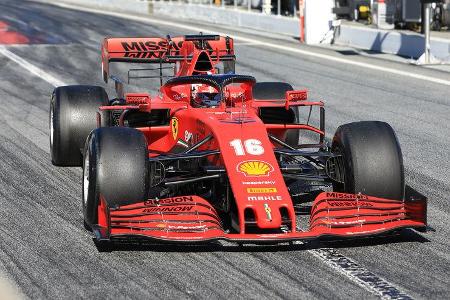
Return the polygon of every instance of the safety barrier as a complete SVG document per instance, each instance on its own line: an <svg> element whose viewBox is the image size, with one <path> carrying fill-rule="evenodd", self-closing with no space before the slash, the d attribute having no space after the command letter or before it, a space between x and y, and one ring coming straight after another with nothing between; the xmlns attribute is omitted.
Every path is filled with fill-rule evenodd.
<svg viewBox="0 0 450 300"><path fill-rule="evenodd" d="M424 36L413 32L401 31L384 30L351 25L352 24L344 24L340 26L340 32L339 36L336 36L335 43L341 45L347 45L353 47L369 50L377 52L390 53L416 59L420 57L424 52ZM442 60L448 60L450 57L450 39L432 38L431 41L431 51L434 56Z"/></svg>
<svg viewBox="0 0 450 300"><path fill-rule="evenodd" d="M140 1L153 2L158 2L167 4L173 3L195 5L202 5L225 9L231 9L237 11L244 11L269 15L286 16L296 18L297 16L299 1L297 0L274 0L276 1L268 0L142 0Z"/></svg>
<svg viewBox="0 0 450 300"><path fill-rule="evenodd" d="M280 9L273 9L270 5L270 11L262 2L267 0L226 0L222 2L219 0L169 0L165 1L161 0L62 0L58 1L50 0L43 0L49 2L63 2L77 4L85 6L148 15L165 15L177 18L189 19L224 25L232 27L244 27L270 33L279 34L298 37L300 35L299 20L296 8L292 16L283 16L288 13ZM277 0L277 2L282 3L293 0ZM267 9L266 13L263 9Z"/></svg>
<svg viewBox="0 0 450 300"><path fill-rule="evenodd" d="M164 1L154 1L152 4L152 12L156 15L167 15L178 18L182 18L208 22L209 23L226 25L232 27L244 27L266 32L299 37L300 28L299 19L297 18L265 14L253 10L241 9L225 9L221 6L198 4L186 4L179 1L172 1L168 2Z"/></svg>

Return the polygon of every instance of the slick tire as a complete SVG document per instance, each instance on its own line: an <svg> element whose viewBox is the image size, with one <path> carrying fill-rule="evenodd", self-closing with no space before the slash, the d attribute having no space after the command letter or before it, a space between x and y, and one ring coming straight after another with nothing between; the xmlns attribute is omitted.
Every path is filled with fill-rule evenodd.
<svg viewBox="0 0 450 300"><path fill-rule="evenodd" d="M93 130L86 141L83 168L83 211L85 224L89 227L97 223L97 210L99 203L102 196L108 207L112 208L124 205L145 201L147 197L149 186L148 156L147 143L146 139L143 133L136 129L124 127L104 127Z"/></svg>
<svg viewBox="0 0 450 300"><path fill-rule="evenodd" d="M261 100L267 100L274 99L285 100L285 96L287 91L292 91L293 87L289 83L281 82L257 82L253 87L253 97L256 101ZM297 147L299 143L300 130L288 130L285 138L285 142L292 147ZM294 113L296 122L298 122L299 118L299 107L291 107L291 109Z"/></svg>
<svg viewBox="0 0 450 300"><path fill-rule="evenodd" d="M287 91L292 91L293 87L289 83L281 82L257 82L253 87L253 97L256 101L259 100L285 100L285 95Z"/></svg>
<svg viewBox="0 0 450 300"><path fill-rule="evenodd" d="M332 144L332 152L343 156L344 174L344 184L335 184L335 190L350 193L361 193L367 195L384 198L402 200L404 197L405 186L403 160L400 146L394 131L390 125L384 122L372 121L365 121L346 124L339 127L336 132Z"/></svg>
<svg viewBox="0 0 450 300"><path fill-rule="evenodd" d="M104 88L96 86L73 85L58 87L53 91L50 104L49 122L50 136L50 147L52 163L57 166L82 166L83 161L82 156L82 151L87 137L91 131L97 127L97 119L96 114L100 106L108 105L108 96ZM107 127L110 122L109 114L102 114L102 125Z"/></svg>

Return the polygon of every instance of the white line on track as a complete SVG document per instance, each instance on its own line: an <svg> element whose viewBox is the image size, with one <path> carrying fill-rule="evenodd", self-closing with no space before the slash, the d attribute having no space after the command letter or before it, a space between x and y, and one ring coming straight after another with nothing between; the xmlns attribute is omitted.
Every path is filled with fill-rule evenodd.
<svg viewBox="0 0 450 300"><path fill-rule="evenodd" d="M0 53L9 59L15 62L28 71L33 74L44 80L50 84L55 87L65 85L65 83L59 80L50 74L43 70L30 63L24 59L10 51L4 46L0 46Z"/></svg>
<svg viewBox="0 0 450 300"><path fill-rule="evenodd" d="M0 290L1 292L0 299L11 300L20 300L25 299L24 295L21 292L12 281L0 275Z"/></svg>
<svg viewBox="0 0 450 300"><path fill-rule="evenodd" d="M152 24L164 25L196 32L208 32L223 35L227 35L235 39L240 41L254 44L256 46L262 46L274 49L322 59L343 64L351 65L382 72L411 78L424 81L450 86L450 81L433 77L395 69L386 67L379 66L361 62L354 61L321 53L317 53L312 51L289 46L280 45L273 43L267 42L253 38L249 38L237 35L231 35L227 33L212 31L206 28L189 25L185 25L168 21L152 19L145 17L136 16L131 14L108 11L93 8L81 7L74 5L60 3L56 3L52 1L45 1L48 3L58 6L72 9L82 11L112 16Z"/></svg>
<svg viewBox="0 0 450 300"><path fill-rule="evenodd" d="M384 299L398 299L406 300L412 299L412 297L401 291L390 283L361 266L352 260L340 254L334 248L321 248L307 251L337 272L343 275L367 291Z"/></svg>

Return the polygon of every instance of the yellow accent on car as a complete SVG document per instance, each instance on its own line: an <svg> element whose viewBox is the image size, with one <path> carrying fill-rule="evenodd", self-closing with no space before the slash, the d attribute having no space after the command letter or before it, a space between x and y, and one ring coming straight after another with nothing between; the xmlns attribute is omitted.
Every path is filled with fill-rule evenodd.
<svg viewBox="0 0 450 300"><path fill-rule="evenodd" d="M273 167L269 164L265 162L261 161L255 161L246 161L238 165L238 170L243 173L247 176L267 176L272 170L273 172Z"/></svg>
<svg viewBox="0 0 450 300"><path fill-rule="evenodd" d="M174 116L171 120L171 129L174 140L176 140L178 136L179 127L179 123L177 118L175 117Z"/></svg>
<svg viewBox="0 0 450 300"><path fill-rule="evenodd" d="M261 187L263 188L247 188L247 192L252 194L259 193L257 194L272 193L276 193L277 191L277 189L273 187L271 188L265 187Z"/></svg>

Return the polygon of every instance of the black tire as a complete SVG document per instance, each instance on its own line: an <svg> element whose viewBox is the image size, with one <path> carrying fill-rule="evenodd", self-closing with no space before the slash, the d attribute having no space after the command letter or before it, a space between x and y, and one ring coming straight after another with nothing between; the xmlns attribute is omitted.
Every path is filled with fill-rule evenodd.
<svg viewBox="0 0 450 300"><path fill-rule="evenodd" d="M256 101L261 100L277 99L281 100L285 100L285 96L287 91L292 91L293 87L289 83L281 82L257 82L253 87L253 96ZM285 138L285 142L292 147L297 147L298 145L300 134L300 130L288 130ZM291 109L295 115L295 121L298 122L299 118L299 107L291 107Z"/></svg>
<svg viewBox="0 0 450 300"><path fill-rule="evenodd" d="M285 139L285 142L292 147L296 148L299 144L300 134L301 130L297 129L292 129L287 131ZM299 111L299 107L291 107L290 109L294 112L295 116L295 122L298 123L299 123L299 117L300 113Z"/></svg>
<svg viewBox="0 0 450 300"><path fill-rule="evenodd" d="M89 136L85 146L85 157L83 165L83 211L85 223L89 226L97 223L97 208L99 204L100 195L102 195L108 207L115 207L139 202L147 200L147 196L149 187L148 158L147 142L143 133L136 129L123 127L103 127L94 130Z"/></svg>
<svg viewBox="0 0 450 300"><path fill-rule="evenodd" d="M253 97L256 101L259 100L271 100L269 99L283 100L285 99L285 95L287 91L292 91L293 87L289 83L281 82L257 82L253 87L252 92L253 90Z"/></svg>
<svg viewBox="0 0 450 300"><path fill-rule="evenodd" d="M82 151L87 137L91 131L97 127L97 121L96 114L99 107L109 103L108 96L104 88L95 86L72 85L74 86L67 86L57 87L53 92L50 105L49 123L50 133L50 147L52 163L57 166L82 166L83 161L82 156ZM107 127L110 122L110 118L108 112L102 115L102 124Z"/></svg>
<svg viewBox="0 0 450 300"><path fill-rule="evenodd" d="M405 187L403 160L400 146L394 131L390 125L384 122L372 121L365 121L346 124L338 128L333 139L332 152L343 155L345 183L342 185L337 183L334 190L350 193L360 193L372 196L390 199L403 199Z"/></svg>

